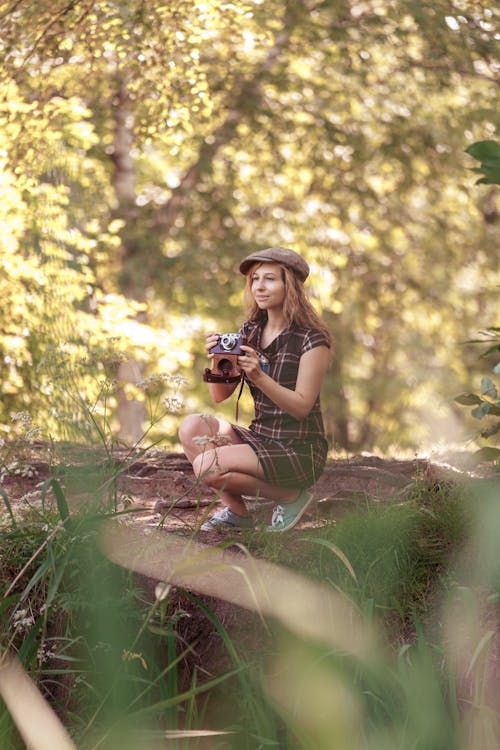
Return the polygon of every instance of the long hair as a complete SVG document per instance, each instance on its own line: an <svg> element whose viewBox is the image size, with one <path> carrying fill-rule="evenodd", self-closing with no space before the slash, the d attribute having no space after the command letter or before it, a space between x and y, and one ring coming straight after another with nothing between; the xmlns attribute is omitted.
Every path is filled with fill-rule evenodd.
<svg viewBox="0 0 500 750"><path fill-rule="evenodd" d="M287 267L280 264L282 276L285 286L285 294L283 308L284 317L288 326L294 323L300 327L310 328L321 331L327 338L333 348L333 338L328 328L313 308L309 300L303 283L293 271ZM256 262L247 270L243 301L245 313L249 319L261 323L267 321L267 313L259 308L251 292L252 280L252 275L256 268L261 266L262 262Z"/></svg>

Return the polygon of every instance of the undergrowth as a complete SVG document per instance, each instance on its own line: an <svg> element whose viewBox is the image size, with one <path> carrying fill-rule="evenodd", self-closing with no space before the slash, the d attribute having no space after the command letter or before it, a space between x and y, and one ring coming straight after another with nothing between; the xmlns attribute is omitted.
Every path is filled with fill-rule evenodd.
<svg viewBox="0 0 500 750"><path fill-rule="evenodd" d="M465 750L495 746L495 714L488 697L494 637L491 633L498 614L498 567L491 533L498 525L497 484L458 486L417 481L394 503L367 505L322 528L279 535L244 535L245 553L275 563L276 571L291 569L339 594L354 605L361 619L380 635L377 652L364 657L305 639L276 622L260 623L255 631L260 648L229 631L214 602L187 593L182 601L173 589L136 576L111 562L99 549L99 529L104 518L128 524L132 518L101 498L71 513L63 485L53 478L46 486L43 505L14 510L4 494L0 528L1 650L16 654L82 750L156 747L321 750L333 747L374 750ZM16 750L24 745L5 706L0 708L0 748ZM206 670L195 656L201 640L208 637L225 657L223 668ZM468 621L465 635L445 625L450 600L462 626ZM482 559L477 579L469 573L471 555ZM456 640L466 644L461 655L449 659ZM185 625L203 621L210 627L198 631ZM208 740L200 735L207 727L216 731ZM304 611L302 617L315 617L317 613ZM475 716L471 730L470 706Z"/></svg>
<svg viewBox="0 0 500 750"><path fill-rule="evenodd" d="M366 502L334 523L312 530L298 530L277 539L264 535L247 541L254 552L272 556L273 560L325 582L352 597L365 612L396 620L400 628L417 616L423 618L438 590L452 584L457 562L472 531L474 514L466 487L447 484L437 484L418 480L410 486L396 502L384 503Z"/></svg>

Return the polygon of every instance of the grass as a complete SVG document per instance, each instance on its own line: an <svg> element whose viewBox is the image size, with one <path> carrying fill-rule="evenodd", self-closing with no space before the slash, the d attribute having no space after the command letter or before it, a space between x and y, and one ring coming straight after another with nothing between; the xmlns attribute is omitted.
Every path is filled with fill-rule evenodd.
<svg viewBox="0 0 500 750"><path fill-rule="evenodd" d="M1 534L2 589L7 594L2 603L2 651L15 651L45 696L62 716L81 747L115 746L116 740L108 739L117 733L121 736L125 725L133 728L146 720L160 718L166 729L179 729L181 712L188 713L194 723L196 715L191 705L196 696L226 677L218 677L200 686L195 678L186 694L179 693L176 674L179 660L175 630L176 621L182 613L167 610L168 600L154 600L129 572L110 563L100 550L98 543L98 516L86 514L68 517L60 496L57 510L29 511ZM1 722L0 748L17 747L15 736L4 711ZM12 588L12 576L20 567L24 571Z"/></svg>
<svg viewBox="0 0 500 750"><path fill-rule="evenodd" d="M379 645L374 649L343 648L316 637L307 637L263 598L260 589L254 591L256 612L253 616L223 602L224 594L214 600L193 592L154 587L156 583L110 561L99 542L102 519L124 520L111 504L99 501L71 513L63 485L54 479L46 485L45 501L40 508L14 509L4 492L0 533L1 649L16 655L82 750L151 747L326 750L334 746L348 750L488 750L496 744L494 706L491 699L491 667L498 613L498 483L477 482L463 488L416 481L395 503L366 506L323 528L280 535L244 535L245 545L229 565L235 569L252 560L271 561L272 586L287 585L287 571L299 572L313 586L319 584L349 603ZM25 746L7 710L0 705L0 749L15 750ZM294 600L298 620L328 616ZM227 580L222 566L213 576ZM216 734L202 736L208 728Z"/></svg>

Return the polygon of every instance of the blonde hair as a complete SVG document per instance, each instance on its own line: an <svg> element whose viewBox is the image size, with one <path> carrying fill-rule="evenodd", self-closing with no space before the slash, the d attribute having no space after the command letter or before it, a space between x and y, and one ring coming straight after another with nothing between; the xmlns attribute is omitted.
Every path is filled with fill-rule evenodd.
<svg viewBox="0 0 500 750"><path fill-rule="evenodd" d="M333 338L328 328L313 308L307 296L304 284L292 270L286 266L279 263L285 287L285 294L283 308L284 316L288 326L294 323L300 327L309 328L321 331L327 338L331 346L333 346ZM255 301L251 291L252 281L252 275L256 268L261 266L263 262L256 262L247 270L243 301L245 313L249 319L259 323L264 322L267 318L266 312L260 309Z"/></svg>

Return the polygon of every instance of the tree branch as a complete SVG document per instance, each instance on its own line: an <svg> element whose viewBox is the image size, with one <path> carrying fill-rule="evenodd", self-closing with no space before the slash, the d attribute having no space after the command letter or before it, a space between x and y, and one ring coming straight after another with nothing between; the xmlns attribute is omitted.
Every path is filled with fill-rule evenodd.
<svg viewBox="0 0 500 750"><path fill-rule="evenodd" d="M486 80L490 83L495 84L500 83L500 77L490 76L474 70L465 70L465 69L444 64L429 63L409 57L407 68L419 68L425 70L442 72L455 73L461 76Z"/></svg>
<svg viewBox="0 0 500 750"><path fill-rule="evenodd" d="M262 98L262 82L288 45L292 30L298 22L297 14L285 12L284 25L276 34L272 45L266 57L256 69L251 79L239 78L228 95L228 101L233 102L224 120L209 138L202 142L197 158L185 173L178 186L174 189L168 202L156 212L155 225L160 232L167 233L181 210L190 198L189 194L199 182L202 176L209 168L216 154L220 148L230 142L235 135L237 126L244 118L248 111L248 103L250 99L256 101Z"/></svg>
<svg viewBox="0 0 500 750"><path fill-rule="evenodd" d="M59 20L69 13L79 4L81 0L70 0L69 4L55 15L49 22L35 40L29 52L25 57L21 66L20 67L24 67L34 54L38 46L49 33L52 28L56 25Z"/></svg>

